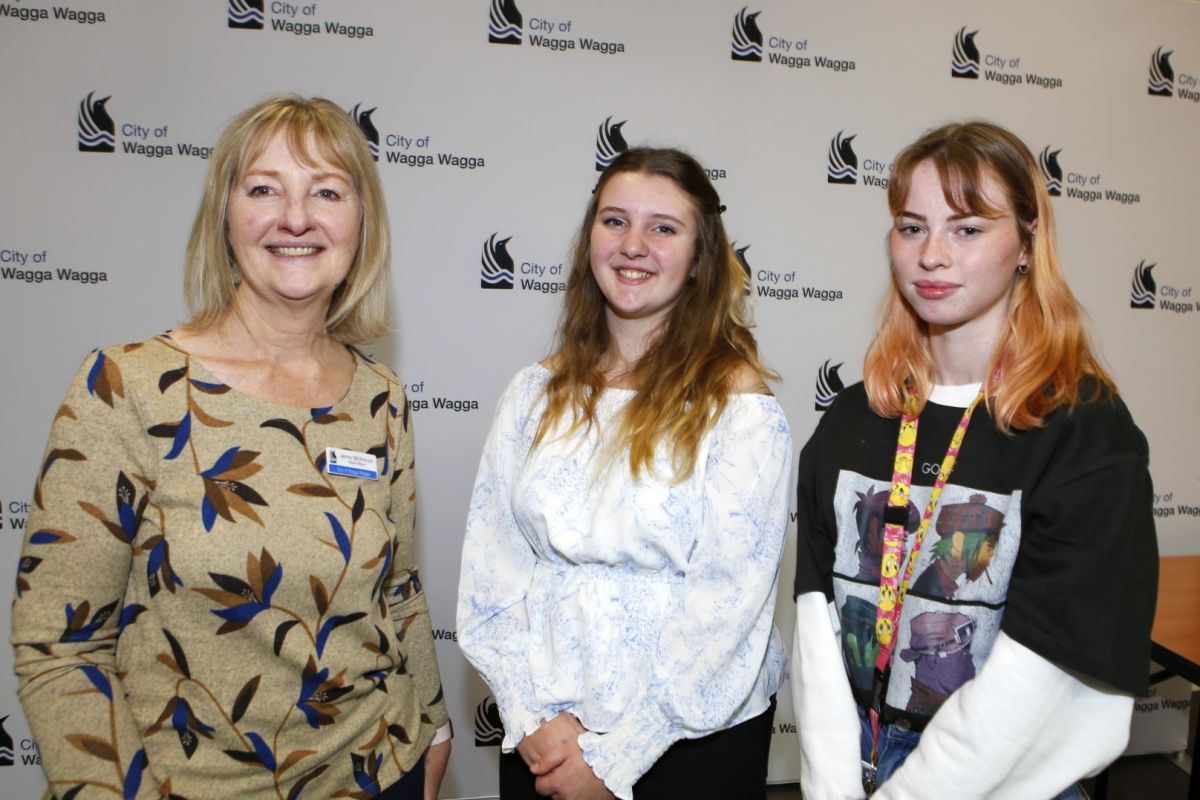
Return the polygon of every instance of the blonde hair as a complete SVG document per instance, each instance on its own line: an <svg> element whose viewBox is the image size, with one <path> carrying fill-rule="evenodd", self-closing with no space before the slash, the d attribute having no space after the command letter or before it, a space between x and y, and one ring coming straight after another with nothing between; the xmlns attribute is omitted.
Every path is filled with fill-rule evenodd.
<svg viewBox="0 0 1200 800"><path fill-rule="evenodd" d="M665 441L670 449L675 482L684 480L693 472L702 440L725 409L735 376L748 365L762 380L778 378L760 362L745 308L744 273L731 248L720 218L723 207L703 168L690 155L674 149L634 148L620 155L600 176L576 238L558 333L554 373L544 390L547 398L534 441L535 448L563 419L571 418L564 437L596 423L596 405L605 386L604 360L612 344L606 321L606 300L592 274L590 239L601 193L613 176L622 173L638 173L669 178L689 199L696 215L697 230L690 278L650 345L628 376L637 393L624 408L614 436L608 441L612 452L628 452L630 469L635 477L652 470L656 448Z"/></svg>
<svg viewBox="0 0 1200 800"><path fill-rule="evenodd" d="M1022 141L1010 131L986 121L972 121L931 130L897 156L888 188L889 209L894 216L904 208L915 167L927 161L936 167L947 203L959 213L995 218L1000 212L983 197L983 181L990 176L1002 187L1011 206L1021 243L1029 257L1027 272L1018 275L1009 301L1007 321L988 365L984 387L988 408L999 430L1005 433L1040 426L1049 412L1079 402L1082 380L1089 377L1089 400L1116 391L1115 385L1094 355L1078 303L1065 280L1056 253L1055 224L1049 196L1034 157ZM864 382L871 409L886 417L900 416L908 391L914 391L923 406L933 383L934 371L927 326L900 293L893 278L882 308L880 325L864 361Z"/></svg>
<svg viewBox="0 0 1200 800"><path fill-rule="evenodd" d="M184 294L191 317L187 326L201 330L219 319L231 305L241 276L228 243L228 198L232 186L265 149L277 132L283 131L292 154L307 167L324 160L349 174L361 206L359 245L345 280L334 292L326 318L325 331L342 343L361 344L387 331L386 309L390 243L387 211L379 175L363 133L347 113L329 100L287 94L270 98L237 115L224 130L210 158L201 201L191 231L185 257Z"/></svg>

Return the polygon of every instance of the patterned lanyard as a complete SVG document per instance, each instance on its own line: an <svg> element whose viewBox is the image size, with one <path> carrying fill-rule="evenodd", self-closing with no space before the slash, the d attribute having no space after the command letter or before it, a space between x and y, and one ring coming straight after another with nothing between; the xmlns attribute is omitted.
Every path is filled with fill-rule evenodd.
<svg viewBox="0 0 1200 800"><path fill-rule="evenodd" d="M880 649L875 664L875 696L873 706L868 712L872 736L871 761L865 765L864 785L870 793L874 791L878 738L881 727L880 716L883 700L884 678L894 650L897 625L908 587L923 540L939 502L942 491L956 463L972 414L984 396L982 388L964 412L952 437L918 528L902 579L899 574L899 566L903 553L918 424L917 397L910 393L906 400L899 429L889 503L884 515L885 527L875 634Z"/></svg>
<svg viewBox="0 0 1200 800"><path fill-rule="evenodd" d="M982 388L965 410L952 437L918 528L902 579L898 572L906 536L905 532L918 426L917 399L913 393L909 395L905 404L898 435L892 485L885 517L885 526L875 633L879 648L875 666L880 672L887 669L894 649L897 624L923 540L939 502L942 491L954 467L973 412L984 396Z"/></svg>
<svg viewBox="0 0 1200 800"><path fill-rule="evenodd" d="M979 392L963 412L946 452L920 523L904 573L904 578L900 578L900 559L904 558L905 529L908 521L908 491L912 486L912 464L917 452L917 396L909 393L900 420L900 432L896 440L896 455L892 470L892 493L888 496L888 508L883 514L883 557L880 561L880 602L875 614L875 639L880 645L880 653L875 659L875 701L868 711L871 725L871 761L865 765L864 784L869 794L875 790L875 767L880 737L880 712L883 707L884 677L895 649L895 634L917 556L947 481L959 460L959 452L974 410L983 398L983 390L981 386Z"/></svg>

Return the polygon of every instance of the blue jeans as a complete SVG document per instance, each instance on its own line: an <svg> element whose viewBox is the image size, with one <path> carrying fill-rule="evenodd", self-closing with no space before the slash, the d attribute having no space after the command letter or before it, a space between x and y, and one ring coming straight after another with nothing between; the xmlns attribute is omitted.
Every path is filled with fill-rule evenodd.
<svg viewBox="0 0 1200 800"><path fill-rule="evenodd" d="M880 731L876 764L876 785L881 786L901 767L908 756L917 746L921 736L920 732L904 729L894 724L883 725ZM868 715L861 707L859 713L861 729L860 744L862 761L865 765L870 762L872 733ZM1050 800L1082 800L1083 795L1078 785L1073 785Z"/></svg>

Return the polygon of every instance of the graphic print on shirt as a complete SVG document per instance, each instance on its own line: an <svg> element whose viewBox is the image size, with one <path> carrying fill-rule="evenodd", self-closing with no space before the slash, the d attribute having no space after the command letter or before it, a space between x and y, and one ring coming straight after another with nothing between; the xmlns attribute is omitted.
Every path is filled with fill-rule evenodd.
<svg viewBox="0 0 1200 800"><path fill-rule="evenodd" d="M935 597L954 598L961 582L979 580L985 573L994 555L1004 521L1004 514L988 506L983 494L973 494L966 503L959 503L943 506L937 516L936 531L942 539L931 543L927 537L925 546L931 546L932 561L910 588L912 592Z"/></svg>
<svg viewBox="0 0 1200 800"><path fill-rule="evenodd" d="M875 492L868 491L858 494L859 501L854 505L855 518L859 536L858 548L859 570L856 577L865 580L878 580L881 568L885 524L884 517L890 496L889 488ZM905 526L906 534L910 535L916 531L920 523L921 513L910 501L907 506L908 514Z"/></svg>
<svg viewBox="0 0 1200 800"><path fill-rule="evenodd" d="M971 657L970 648L975 628L975 619L962 613L944 612L925 612L912 619L909 624L909 647L900 651L898 655L903 661L912 663L915 669L910 688L911 693L905 708L912 713L932 716L955 689L975 677L976 669Z"/></svg>
<svg viewBox="0 0 1200 800"><path fill-rule="evenodd" d="M885 705L915 716L931 716L953 691L976 675L999 632L1008 586L1020 542L1020 491L1008 496L951 484L946 486L916 562L913 577L898 626L899 631ZM847 470L839 474L834 500L838 534L833 580L835 603L841 622L842 649L852 689L860 705L869 703L873 685L873 668L878 649L874 629L878 594L883 515L890 485ZM920 514L928 501L932 486L911 487L905 554L911 551Z"/></svg>

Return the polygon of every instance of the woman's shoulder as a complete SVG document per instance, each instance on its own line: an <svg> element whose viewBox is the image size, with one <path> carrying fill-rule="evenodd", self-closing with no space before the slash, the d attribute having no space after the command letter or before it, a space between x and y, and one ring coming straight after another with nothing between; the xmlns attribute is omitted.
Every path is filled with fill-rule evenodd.
<svg viewBox="0 0 1200 800"><path fill-rule="evenodd" d="M790 436L790 428L782 405L777 397L766 384L761 374L748 363L742 363L731 377L729 394L726 401L726 409L717 425L735 432L742 431L748 426L755 427L766 425Z"/></svg>
<svg viewBox="0 0 1200 800"><path fill-rule="evenodd" d="M871 410L864 382L858 381L837 391L832 398L824 398L818 397L818 401L825 400L826 404L825 417L849 414L857 414Z"/></svg>
<svg viewBox="0 0 1200 800"><path fill-rule="evenodd" d="M1075 404L1058 409L1047 418L1047 427L1058 425L1070 429L1075 435L1098 436L1111 439L1123 435L1136 434L1140 439L1141 433L1133 419L1131 412L1115 388L1086 378L1079 383L1077 399Z"/></svg>
<svg viewBox="0 0 1200 800"><path fill-rule="evenodd" d="M536 386L539 390L556 373L552 363L552 359L545 359L525 366L519 369L510 381L510 386L524 386L529 385Z"/></svg>
<svg viewBox="0 0 1200 800"><path fill-rule="evenodd" d="M1089 472L1111 463L1129 460L1148 462L1148 440L1135 422L1128 408L1115 389L1090 382L1081 382L1078 398L1074 404L1061 407L1047 416L1042 427L1022 432L1033 448L1047 448L1067 472Z"/></svg>
<svg viewBox="0 0 1200 800"><path fill-rule="evenodd" d="M515 412L529 409L542 394L546 384L554 374L551 368L543 361L527 365L518 370L509 381L500 398L499 405L501 409L511 409Z"/></svg>
<svg viewBox="0 0 1200 800"><path fill-rule="evenodd" d="M747 361L741 361L736 365L729 378L729 389L731 394L755 394L769 396L773 396L773 393L766 383L762 374Z"/></svg>
<svg viewBox="0 0 1200 800"><path fill-rule="evenodd" d="M60 415L72 416L100 413L112 420L132 414L131 419L141 415L146 404L163 397L163 392L185 374L184 356L172 345L166 333L143 341L109 345L94 349L78 362L65 394Z"/></svg>
<svg viewBox="0 0 1200 800"><path fill-rule="evenodd" d="M173 342L166 332L142 341L109 345L97 348L89 353L84 359L80 371L91 385L106 372L108 381L119 381L123 385L128 382L137 382L139 378L160 379L162 375L182 366L187 354Z"/></svg>
<svg viewBox="0 0 1200 800"><path fill-rule="evenodd" d="M365 352L356 347L347 345L348 350L355 360L356 369L355 376L356 380L364 378L375 381L400 387L403 391L406 387L395 371L372 355Z"/></svg>

